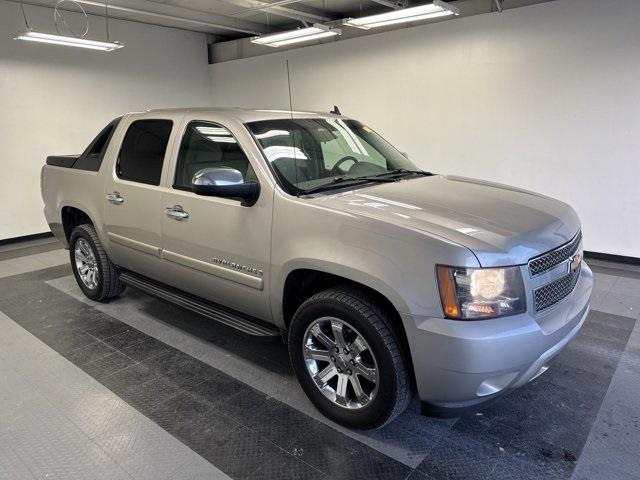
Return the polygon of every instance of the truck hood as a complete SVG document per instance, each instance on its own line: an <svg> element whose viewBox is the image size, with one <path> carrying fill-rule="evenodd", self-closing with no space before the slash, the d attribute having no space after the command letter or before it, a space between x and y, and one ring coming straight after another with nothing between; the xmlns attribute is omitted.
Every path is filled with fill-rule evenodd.
<svg viewBox="0 0 640 480"><path fill-rule="evenodd" d="M579 219L573 209L563 202L538 194L504 185L462 177L436 175L430 177L412 178L397 182L380 184L340 194L317 198L327 207L396 224L403 227L426 232L443 238L469 248L476 256L483 267L525 264L531 258L557 247L573 238L580 229Z"/></svg>

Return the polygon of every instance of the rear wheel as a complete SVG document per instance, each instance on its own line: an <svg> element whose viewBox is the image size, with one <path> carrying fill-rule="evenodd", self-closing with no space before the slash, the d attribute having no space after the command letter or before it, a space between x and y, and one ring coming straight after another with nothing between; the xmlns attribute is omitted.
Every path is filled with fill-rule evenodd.
<svg viewBox="0 0 640 480"><path fill-rule="evenodd" d="M87 297L93 300L102 302L107 301L119 295L124 291L125 287L119 280L117 271L107 256L94 228L91 224L83 224L74 228L70 237L70 260L74 275L79 286Z"/></svg>
<svg viewBox="0 0 640 480"><path fill-rule="evenodd" d="M382 308L364 292L350 287L337 287L316 294L302 304L294 316L289 333L289 347L292 364L305 393L320 411L333 420L346 426L358 428L378 428L390 422L406 408L411 397L409 378L397 340Z"/></svg>

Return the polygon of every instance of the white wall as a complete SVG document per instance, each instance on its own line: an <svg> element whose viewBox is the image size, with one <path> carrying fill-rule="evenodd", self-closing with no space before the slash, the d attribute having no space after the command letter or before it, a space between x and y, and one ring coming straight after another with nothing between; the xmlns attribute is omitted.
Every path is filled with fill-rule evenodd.
<svg viewBox="0 0 640 480"><path fill-rule="evenodd" d="M528 188L563 200L574 206L582 219L587 250L640 257L640 3L636 0L558 0L553 2L369 36L263 56L210 65L214 105L257 107L288 107L285 60L290 60L294 109L328 110L336 103L345 114L367 121L423 168L436 172L478 177Z"/></svg>
<svg viewBox="0 0 640 480"><path fill-rule="evenodd" d="M127 111L176 106L208 106L211 100L207 66L206 39L204 34L115 20L110 22L111 38L126 43L125 49L108 53L15 41L11 38L24 27L18 4L0 1L0 239L49 231L43 216L39 185L40 168L48 154L79 154L94 136L112 119ZM54 33L53 10L25 5L30 25ZM89 37L104 39L104 19L91 17Z"/></svg>

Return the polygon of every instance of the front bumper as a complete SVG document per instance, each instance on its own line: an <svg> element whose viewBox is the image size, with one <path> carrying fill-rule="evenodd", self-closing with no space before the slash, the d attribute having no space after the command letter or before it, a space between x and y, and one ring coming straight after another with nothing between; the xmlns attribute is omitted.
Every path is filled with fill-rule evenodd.
<svg viewBox="0 0 640 480"><path fill-rule="evenodd" d="M578 281L572 293L557 304L547 310L536 315L530 312L491 320L465 321L402 315L406 330L414 368L418 393L421 400L439 409L455 409L468 407L484 402L507 390L521 386L545 371L549 362L576 334L584 322L589 310L589 301L593 285L593 274L587 265L583 263Z"/></svg>

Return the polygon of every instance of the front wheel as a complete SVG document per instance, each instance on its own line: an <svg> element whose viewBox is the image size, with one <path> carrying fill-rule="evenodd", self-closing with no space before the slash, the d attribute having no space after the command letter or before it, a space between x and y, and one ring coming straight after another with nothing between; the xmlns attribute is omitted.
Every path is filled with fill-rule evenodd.
<svg viewBox="0 0 640 480"><path fill-rule="evenodd" d="M292 363L299 381L308 397L323 414L340 424L357 428L378 428L388 423L405 410L411 396L409 377L398 341L383 309L363 291L348 287L336 287L317 293L304 302L294 315L289 333L289 350Z"/></svg>
<svg viewBox="0 0 640 480"><path fill-rule="evenodd" d="M93 226L89 224L83 224L74 228L71 234L69 243L70 247L70 260L74 275L79 286L87 297L93 300L101 302L107 301L119 295L124 291L125 287L119 280L117 271L109 259L103 247Z"/></svg>

